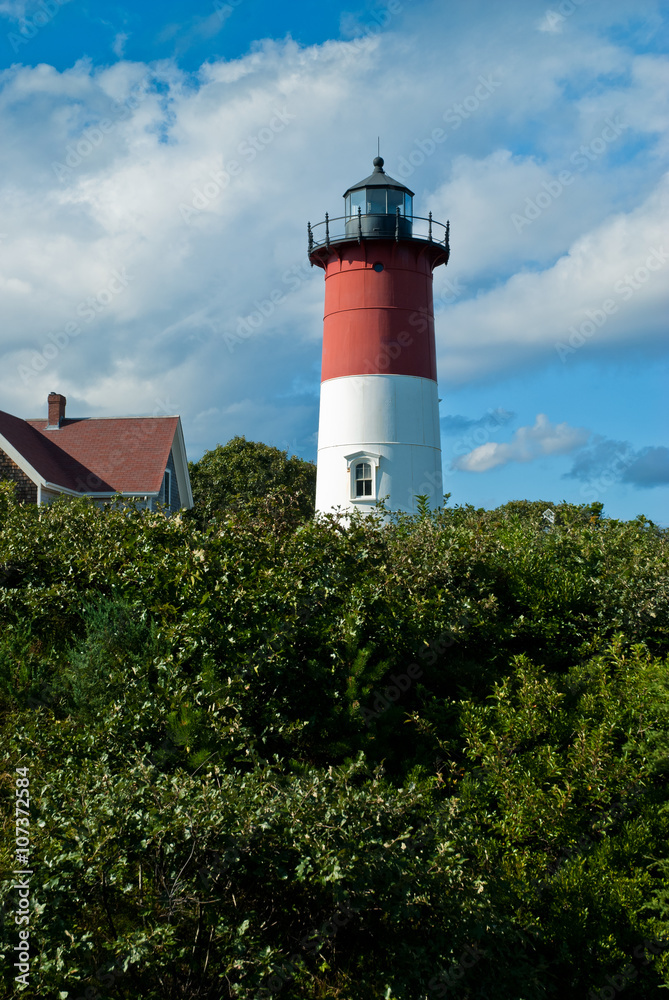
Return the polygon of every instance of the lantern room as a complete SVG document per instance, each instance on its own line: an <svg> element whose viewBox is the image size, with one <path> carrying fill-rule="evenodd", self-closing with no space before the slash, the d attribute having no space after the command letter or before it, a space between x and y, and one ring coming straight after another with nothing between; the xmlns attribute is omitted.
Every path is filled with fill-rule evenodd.
<svg viewBox="0 0 669 1000"><path fill-rule="evenodd" d="M413 192L404 185L388 176L383 169L384 159L378 156L373 160L374 172L363 180L349 188L344 194L345 204L346 234L356 238L359 234L365 237L412 237Z"/></svg>

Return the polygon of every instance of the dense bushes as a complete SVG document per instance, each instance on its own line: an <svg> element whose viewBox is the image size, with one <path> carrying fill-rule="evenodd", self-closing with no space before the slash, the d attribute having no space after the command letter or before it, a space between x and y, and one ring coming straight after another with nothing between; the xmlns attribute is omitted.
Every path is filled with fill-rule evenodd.
<svg viewBox="0 0 669 1000"><path fill-rule="evenodd" d="M203 526L220 511L260 508L268 495L283 499L303 516L310 516L314 513L316 478L316 465L294 456L288 457L287 452L259 442L247 441L243 436L233 438L228 442L206 452L198 462L189 462L189 471L195 504L187 516Z"/></svg>
<svg viewBox="0 0 669 1000"><path fill-rule="evenodd" d="M144 999L258 997L417 1000L447 996L531 999L596 995L612 976L629 997L646 998L669 981L669 908L663 882L668 862L667 534L642 518L625 524L601 517L601 509L556 505L553 527L542 516L548 504L514 504L489 512L460 507L416 518L304 520L285 494L199 522L120 507L101 511L85 500L57 502L47 509L18 505L0 484L0 698L4 805L13 802L15 767L29 765L32 796L34 955L29 996L71 998L87 994ZM3 885L8 989L15 938L12 883ZM4 825L3 867L13 869L13 818Z"/></svg>

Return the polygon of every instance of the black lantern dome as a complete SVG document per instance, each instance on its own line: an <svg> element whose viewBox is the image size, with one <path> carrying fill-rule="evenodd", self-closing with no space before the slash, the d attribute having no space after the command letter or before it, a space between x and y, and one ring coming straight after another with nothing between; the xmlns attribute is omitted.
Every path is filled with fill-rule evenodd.
<svg viewBox="0 0 669 1000"><path fill-rule="evenodd" d="M394 236L412 237L413 199L414 193L405 185L387 175L383 169L384 159L378 156L373 159L374 171L369 176L348 188L344 195L345 205L346 234L356 237L361 229L362 236L373 237Z"/></svg>

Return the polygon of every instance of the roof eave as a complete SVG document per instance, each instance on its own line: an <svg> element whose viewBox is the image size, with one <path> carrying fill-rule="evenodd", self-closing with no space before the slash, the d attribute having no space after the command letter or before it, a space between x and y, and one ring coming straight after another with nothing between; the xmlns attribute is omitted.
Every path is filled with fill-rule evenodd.
<svg viewBox="0 0 669 1000"><path fill-rule="evenodd" d="M188 470L187 456L181 421L180 417L177 417L177 425L172 444L172 451L181 502L181 506L189 509L193 507L193 501L192 492Z"/></svg>
<svg viewBox="0 0 669 1000"><path fill-rule="evenodd" d="M45 486L45 480L24 457L7 439L4 435L0 434L0 447L8 456L37 486Z"/></svg>
<svg viewBox="0 0 669 1000"><path fill-rule="evenodd" d="M83 496L95 498L110 498L115 496L128 497L141 497L152 498L160 496L159 492L147 490L122 491L118 490L110 491L77 491L52 483L42 481L42 488L72 496L79 497Z"/></svg>

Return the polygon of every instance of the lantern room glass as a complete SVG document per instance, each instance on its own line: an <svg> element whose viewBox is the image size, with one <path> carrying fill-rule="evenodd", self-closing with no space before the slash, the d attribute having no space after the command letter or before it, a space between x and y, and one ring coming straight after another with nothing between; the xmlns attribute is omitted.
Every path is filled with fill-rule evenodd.
<svg viewBox="0 0 669 1000"><path fill-rule="evenodd" d="M363 213L365 213L366 204L365 197L365 189L359 189L347 194L345 201L345 210L347 219L357 215L359 206Z"/></svg>
<svg viewBox="0 0 669 1000"><path fill-rule="evenodd" d="M398 207L401 215L404 215L404 204L405 192L395 189L387 189L387 210L388 214L395 214Z"/></svg>
<svg viewBox="0 0 669 1000"><path fill-rule="evenodd" d="M401 216L412 217L412 196L402 190L375 186L364 189L357 189L347 194L345 200L345 208L346 220L358 215L358 207L363 215L396 215L398 207Z"/></svg>

